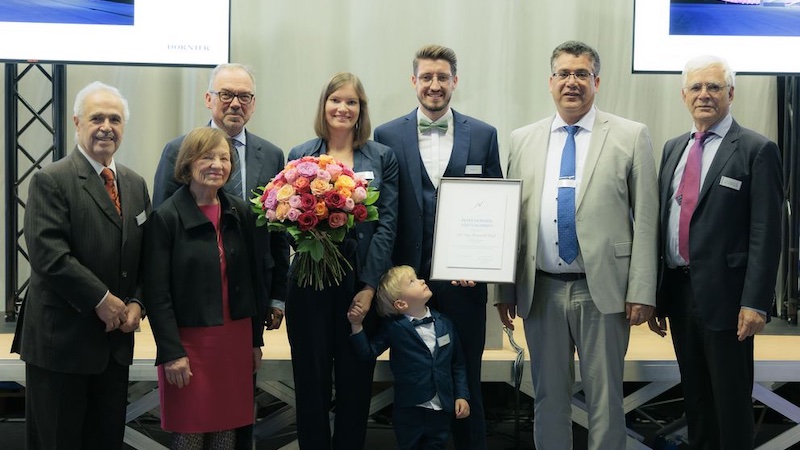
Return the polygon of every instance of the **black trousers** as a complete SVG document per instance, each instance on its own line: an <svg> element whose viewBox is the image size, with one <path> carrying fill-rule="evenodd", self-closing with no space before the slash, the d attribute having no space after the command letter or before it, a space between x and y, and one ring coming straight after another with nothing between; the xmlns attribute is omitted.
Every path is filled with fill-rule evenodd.
<svg viewBox="0 0 800 450"><path fill-rule="evenodd" d="M452 416L452 431L455 448L459 450L483 450L487 449L485 417L481 386L481 372L482 358L486 337L486 315L487 285L482 283L471 288L467 287L453 286L449 282L431 281L429 286L433 294L429 306L446 315L453 323L459 337L465 358L465 363L470 394L469 404L470 408L470 416L465 419L455 419L455 415Z"/></svg>
<svg viewBox="0 0 800 450"><path fill-rule="evenodd" d="M692 290L690 273L679 269L665 272L664 284L671 307L669 316L674 347L679 365L684 393L684 405L688 426L690 450L752 450L754 446L754 414L752 405L753 367L753 352L754 338L750 337L741 342L737 339L737 330L713 330L706 327L698 312Z"/></svg>
<svg viewBox="0 0 800 450"><path fill-rule="evenodd" d="M286 323L291 352L295 386L297 433L300 448L306 450L356 450L364 448L375 361L362 361L358 359L350 341L351 328L346 313L355 294L354 274L350 271L341 284L321 291L296 286L296 280L290 280L286 304ZM376 323L374 303L364 323L365 331L370 335L374 334ZM334 412L334 429L331 433L329 413ZM335 403L331 389L335 389Z"/></svg>
<svg viewBox="0 0 800 450"><path fill-rule="evenodd" d="M121 449L123 445L126 411L129 367L118 364L112 358L104 371L98 374L74 374L53 371L26 363L26 450L98 450Z"/></svg>

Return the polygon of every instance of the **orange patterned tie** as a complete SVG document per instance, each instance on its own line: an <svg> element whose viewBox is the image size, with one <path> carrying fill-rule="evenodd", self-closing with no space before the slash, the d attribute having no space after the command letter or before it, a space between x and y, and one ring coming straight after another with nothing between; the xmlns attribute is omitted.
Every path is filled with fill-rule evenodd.
<svg viewBox="0 0 800 450"><path fill-rule="evenodd" d="M116 186L114 182L114 174L112 170L106 167L101 171L101 176L104 180L105 188L114 204L118 214L121 215L121 205L119 197Z"/></svg>

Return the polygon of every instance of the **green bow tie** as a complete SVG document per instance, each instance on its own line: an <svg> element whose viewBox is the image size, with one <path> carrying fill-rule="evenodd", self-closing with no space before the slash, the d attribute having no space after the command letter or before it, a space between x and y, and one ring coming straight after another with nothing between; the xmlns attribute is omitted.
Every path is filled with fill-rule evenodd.
<svg viewBox="0 0 800 450"><path fill-rule="evenodd" d="M432 129L437 129L444 133L448 130L448 125L446 121L438 122L436 121L432 122L426 119L420 119L418 128L420 133L424 133Z"/></svg>

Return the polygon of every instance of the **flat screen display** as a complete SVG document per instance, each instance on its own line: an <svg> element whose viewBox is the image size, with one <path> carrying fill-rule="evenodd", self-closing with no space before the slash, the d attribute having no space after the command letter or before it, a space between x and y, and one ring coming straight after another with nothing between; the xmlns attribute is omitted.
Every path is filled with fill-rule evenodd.
<svg viewBox="0 0 800 450"><path fill-rule="evenodd" d="M0 61L29 61L65 63L184 66L213 66L230 60L230 0L1 0L0 8Z"/></svg>
<svg viewBox="0 0 800 450"><path fill-rule="evenodd" d="M633 72L681 72L686 61L695 56L710 54L726 58L737 73L762 74L800 74L800 59L797 55L800 48L800 0L634 0Z"/></svg>

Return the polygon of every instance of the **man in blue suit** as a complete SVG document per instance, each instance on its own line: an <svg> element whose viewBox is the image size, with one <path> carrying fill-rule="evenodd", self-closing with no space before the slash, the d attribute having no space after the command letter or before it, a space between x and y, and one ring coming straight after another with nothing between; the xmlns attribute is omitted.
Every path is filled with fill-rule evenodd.
<svg viewBox="0 0 800 450"><path fill-rule="evenodd" d="M392 263L399 265L404 264L412 266L421 277L426 279L430 276L437 191L441 177L471 177L502 178L496 128L483 122L456 112L449 107L451 96L458 83L456 55L452 49L437 45L429 45L419 49L413 62L412 84L416 91L420 106L409 114L379 126L374 133L374 140L390 147L395 151L399 166L399 189L398 224ZM434 281L429 284L433 294L432 306L449 317L459 332L461 346L464 350L467 374L471 397L471 414L469 420L457 421L452 425L456 448L482 450L486 448L484 412L480 385L481 361L485 341L487 288L486 284L467 281L452 283Z"/></svg>
<svg viewBox="0 0 800 450"><path fill-rule="evenodd" d="M242 64L219 64L211 73L208 90L205 94L205 102L212 116L209 126L221 129L231 138L236 149L236 172L232 173L224 189L229 193L248 200L253 189L267 184L284 166L284 154L278 147L244 128L256 110L255 80L251 68ZM254 237L254 243L258 257L255 272L261 280L262 287L271 301L271 305L259 305L259 316L264 317L267 329L279 329L283 318L284 303L287 287L287 276L289 261L289 245L283 233L268 233L266 228L258 228ZM174 178L174 169L178 151L185 136L180 136L166 144L157 168L154 181L153 206L157 207L182 185ZM237 429L237 450L249 450L252 446L252 425Z"/></svg>
<svg viewBox="0 0 800 450"><path fill-rule="evenodd" d="M432 294L424 280L418 278L412 267L405 265L392 268L382 277L377 292L379 316L387 317L374 337L370 341L363 329L362 322L365 313L355 302L348 312L352 332L351 339L359 357L364 360L372 360L391 347L390 365L395 381L394 415L393 423L398 449L443 450L447 444L452 418L463 419L469 416L469 394L462 350L455 330L449 319L426 306Z"/></svg>

